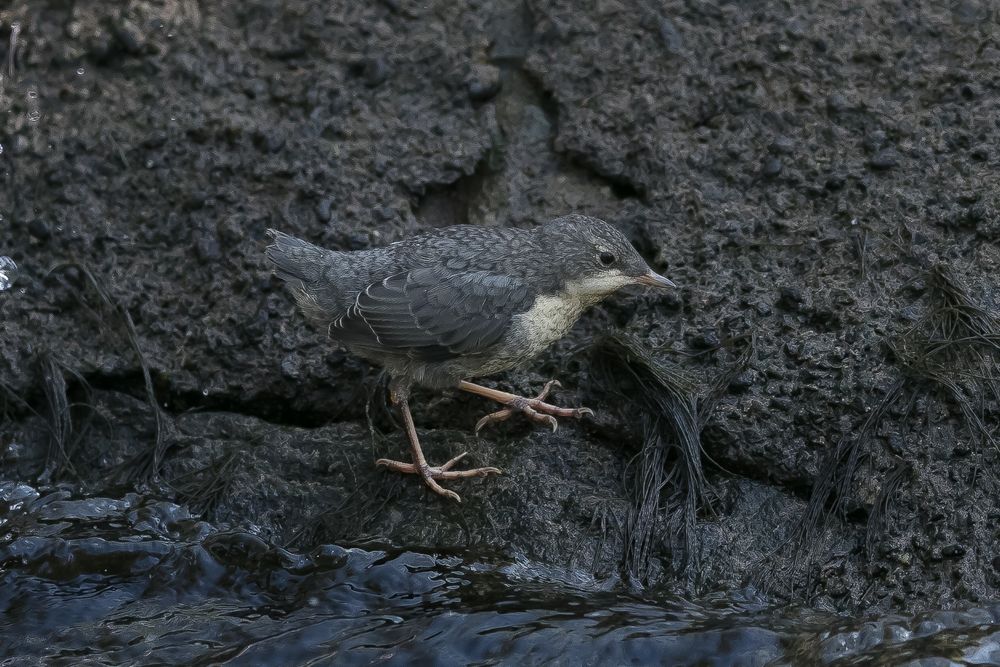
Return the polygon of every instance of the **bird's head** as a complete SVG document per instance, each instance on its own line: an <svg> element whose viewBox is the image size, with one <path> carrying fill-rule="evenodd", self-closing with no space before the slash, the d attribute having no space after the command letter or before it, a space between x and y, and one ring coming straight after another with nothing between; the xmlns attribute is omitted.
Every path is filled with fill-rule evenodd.
<svg viewBox="0 0 1000 667"><path fill-rule="evenodd" d="M598 300L623 287L630 285L643 285L659 287L677 287L672 281L652 270L624 235L616 228L601 220L580 215L570 215L553 220L545 225L561 259L561 267L567 291L577 294L587 301Z"/></svg>

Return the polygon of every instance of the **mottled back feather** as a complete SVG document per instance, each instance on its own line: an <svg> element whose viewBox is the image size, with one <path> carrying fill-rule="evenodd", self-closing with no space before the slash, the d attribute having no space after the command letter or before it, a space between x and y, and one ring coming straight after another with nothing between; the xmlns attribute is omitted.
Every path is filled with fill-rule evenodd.
<svg viewBox="0 0 1000 667"><path fill-rule="evenodd" d="M531 307L535 295L522 281L510 276L501 276L485 271L455 272L443 266L418 268L391 276L370 285L357 295L355 303L329 327L332 337L363 353L384 354L401 353L416 361L443 361L464 355L483 353L501 341L511 323L512 316Z"/></svg>
<svg viewBox="0 0 1000 667"><path fill-rule="evenodd" d="M328 327L331 336L358 354L384 366L396 377L442 386L479 372L496 372L530 358L569 328L582 310L629 280L622 275L639 276L649 268L622 234L603 221L570 214L533 229L485 227L462 225L438 229L379 248L349 252L330 251L270 229L273 240L266 253L278 276L287 281L304 314ZM598 262L603 253L615 256L618 278L599 280L607 270ZM530 313L541 321L523 319Z"/></svg>

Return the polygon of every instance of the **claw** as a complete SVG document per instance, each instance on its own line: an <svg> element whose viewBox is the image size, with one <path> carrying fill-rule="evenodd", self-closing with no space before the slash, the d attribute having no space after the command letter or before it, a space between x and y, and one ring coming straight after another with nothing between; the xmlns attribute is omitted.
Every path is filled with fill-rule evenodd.
<svg viewBox="0 0 1000 667"><path fill-rule="evenodd" d="M486 415L479 420L478 421L475 427L475 434L477 435L482 428L491 423L495 423L506 420L512 416L514 412L512 409L504 409Z"/></svg>
<svg viewBox="0 0 1000 667"><path fill-rule="evenodd" d="M562 386L560 382L556 378L547 382L544 386L542 390L536 398L538 400L542 400L547 397L553 388L561 388Z"/></svg>
<svg viewBox="0 0 1000 667"><path fill-rule="evenodd" d="M468 452L462 452L462 453L451 459L444 464L438 468L442 471L447 471L454 465L466 456Z"/></svg>
<svg viewBox="0 0 1000 667"><path fill-rule="evenodd" d="M460 495L450 490L441 487L436 480L450 480L477 477L486 477L492 474L500 475L503 471L494 467L485 467L466 470L452 471L451 468L467 455L467 452L463 452L440 466L419 466L413 463L408 463L387 459L379 459L375 462L375 466L382 466L403 474L418 474L429 488L440 495L450 498L461 503Z"/></svg>
<svg viewBox="0 0 1000 667"><path fill-rule="evenodd" d="M520 412L536 423L548 425L554 434L558 429L557 417L570 417L581 418L588 415L594 415L594 411L588 408L564 408L543 402L553 388L561 387L561 383L554 379L547 382L540 393L535 398L527 398L493 390L468 383L464 383L462 387L467 391L484 395L508 407L486 415L477 421L474 431L477 435L487 425L507 420L516 412Z"/></svg>

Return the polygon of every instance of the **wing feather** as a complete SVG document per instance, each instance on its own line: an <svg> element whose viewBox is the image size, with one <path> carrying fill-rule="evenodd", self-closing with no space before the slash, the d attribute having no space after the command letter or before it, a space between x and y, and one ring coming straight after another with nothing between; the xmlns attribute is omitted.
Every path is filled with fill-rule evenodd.
<svg viewBox="0 0 1000 667"><path fill-rule="evenodd" d="M418 268L391 276L369 285L357 295L354 305L331 326L331 334L343 343L376 352L405 354L413 358L426 361L442 361L467 354L485 352L500 342L510 325L513 316L530 308L534 295L528 286L518 279L482 271L455 272L444 266Z"/></svg>

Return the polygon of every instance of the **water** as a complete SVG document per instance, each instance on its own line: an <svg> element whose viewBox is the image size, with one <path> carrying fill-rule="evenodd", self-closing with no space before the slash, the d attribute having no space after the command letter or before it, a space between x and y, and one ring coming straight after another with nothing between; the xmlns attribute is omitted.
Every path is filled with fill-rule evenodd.
<svg viewBox="0 0 1000 667"><path fill-rule="evenodd" d="M0 256L0 291L5 291L11 288L16 282L19 271L17 266L13 259L7 256Z"/></svg>
<svg viewBox="0 0 1000 667"><path fill-rule="evenodd" d="M921 616L854 620L794 607L775 606L762 599L718 596L692 601L665 595L645 599L579 572L546 566L523 559L467 551L422 553L410 550L326 545L302 554L278 548L247 532L218 530L176 505L128 493L125 497L74 499L65 491L40 492L29 485L11 482L0 484L0 661L20 658L48 664L131 663L286 665L325 664L444 664L899 665L937 657L941 664L1000 664L1000 604Z"/></svg>
<svg viewBox="0 0 1000 667"><path fill-rule="evenodd" d="M26 116L29 123L37 123L40 119L42 115L39 106L39 98L37 90L34 87L27 89L25 97L27 104L27 111Z"/></svg>

